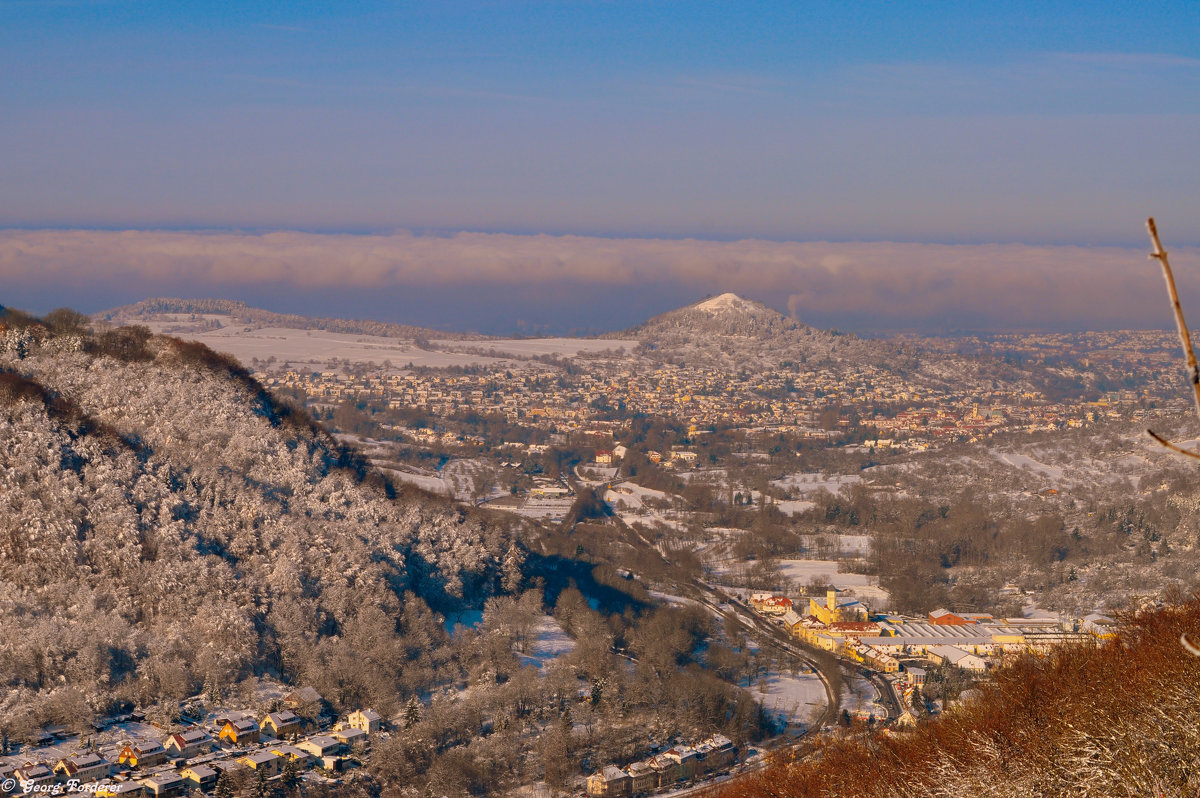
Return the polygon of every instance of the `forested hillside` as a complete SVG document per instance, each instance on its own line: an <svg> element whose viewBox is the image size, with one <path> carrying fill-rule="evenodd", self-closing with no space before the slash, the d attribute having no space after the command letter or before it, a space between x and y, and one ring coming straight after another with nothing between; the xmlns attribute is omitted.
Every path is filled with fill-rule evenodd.
<svg viewBox="0 0 1200 798"><path fill-rule="evenodd" d="M520 582L522 556L511 529L415 491L400 496L301 413L279 403L235 363L207 349L132 327L94 334L85 330L86 319L64 310L39 320L4 309L0 318L0 522L0 713L10 734L50 722L79 722L123 703L172 699L227 687L253 672L314 685L335 704L390 703L430 680L432 643L445 635L439 613L474 605Z"/></svg>

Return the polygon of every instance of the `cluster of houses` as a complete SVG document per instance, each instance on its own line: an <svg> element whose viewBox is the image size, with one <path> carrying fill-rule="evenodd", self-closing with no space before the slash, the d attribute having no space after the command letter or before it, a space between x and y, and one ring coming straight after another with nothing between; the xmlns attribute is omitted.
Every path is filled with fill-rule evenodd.
<svg viewBox="0 0 1200 798"><path fill-rule="evenodd" d="M628 412L665 416L703 426L741 422L747 426L802 429L820 435L814 425L823 409L852 406L861 422L878 428L881 437L910 438L928 444L947 437L981 437L1000 427L1031 429L1078 425L1098 408L1082 402L1052 403L1042 394L1018 385L1000 388L989 378L951 390L919 385L889 368L863 363L844 363L838 368L787 368L755 370L747 376L715 366L668 366L647 370L609 366L548 380L539 370L515 370L507 363L486 374L386 374L366 370L361 374L283 370L261 375L268 387L301 390L315 402L339 401L349 396L367 397L393 408L422 408L435 415L447 416L468 411L505 416L510 423L539 428L575 428L604 421L597 399L610 406L624 405ZM1141 348L1123 349L1110 365L1155 387L1145 398L1171 395L1172 388L1159 373L1170 371ZM411 429L412 437L429 441L440 436L446 444L455 442L455 436ZM1115 395L1124 406L1141 398L1129 391ZM1109 396L1099 409L1115 408L1119 402ZM1072 348L1071 342L1059 341L1047 347ZM838 426L849 426L849 417L841 417ZM912 445L898 438L893 444ZM664 460L669 453L655 453Z"/></svg>
<svg viewBox="0 0 1200 798"><path fill-rule="evenodd" d="M281 774L289 764L297 775L317 766L333 773L342 769L343 756L366 745L371 735L383 730L382 716L370 709L355 711L325 733L305 734L305 722L290 709L279 709L260 718L248 711L216 712L210 724L190 726L159 740L141 738L125 743L111 762L112 753L85 749L54 763L27 761L18 765L0 763L0 782L14 786L8 793L16 795L52 790L52 785L69 785L74 792L82 785L97 796L174 796L197 790L207 792L214 790L223 772L249 771L272 778ZM304 703L316 693L309 687L289 695L289 703Z"/></svg>
<svg viewBox="0 0 1200 798"><path fill-rule="evenodd" d="M769 593L760 592L751 594L750 603L755 610L761 614L772 616L782 616L793 610L793 601L787 597L775 596Z"/></svg>
<svg viewBox="0 0 1200 798"><path fill-rule="evenodd" d="M608 765L587 778L587 792L589 796L638 796L728 767L736 761L736 749L728 738L722 735L714 735L695 746L677 745L646 760L633 763L624 768Z"/></svg>
<svg viewBox="0 0 1200 798"><path fill-rule="evenodd" d="M864 604L852 597L839 597L837 589L829 589L825 596L809 598L807 615L800 615L789 598L760 593L752 594L750 604L760 613L779 617L782 624L792 635L813 646L868 665L884 674L900 671L900 657L922 658L939 664L946 663L969 671L984 672L990 659L1008 654L1030 652L1043 653L1056 645L1104 637L1111 633L1111 627L1099 618L1065 622L1057 618L999 618L983 613L955 613L942 608L929 613L925 618L886 614L872 615Z"/></svg>

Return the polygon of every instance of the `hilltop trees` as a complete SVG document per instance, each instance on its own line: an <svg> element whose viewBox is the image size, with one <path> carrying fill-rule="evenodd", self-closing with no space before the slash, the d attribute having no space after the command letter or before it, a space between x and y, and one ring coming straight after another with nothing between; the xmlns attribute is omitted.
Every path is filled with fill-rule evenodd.
<svg viewBox="0 0 1200 798"><path fill-rule="evenodd" d="M258 672L315 684L339 706L371 702L384 709L433 680L447 636L435 612L476 605L520 577L520 551L509 529L407 488L393 501L394 490L305 416L267 393L238 364L201 346L150 335L143 327L88 333L80 316L58 311L43 322L7 311L0 318L0 498L0 555L9 566L0 593L0 714L28 717L33 727L62 718L80 724L120 700L147 702L191 696L205 684L219 692Z"/></svg>

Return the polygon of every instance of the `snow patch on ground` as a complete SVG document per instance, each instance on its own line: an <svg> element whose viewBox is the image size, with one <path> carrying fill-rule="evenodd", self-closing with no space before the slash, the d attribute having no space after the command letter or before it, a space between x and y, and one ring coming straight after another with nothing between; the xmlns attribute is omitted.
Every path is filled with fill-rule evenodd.
<svg viewBox="0 0 1200 798"><path fill-rule="evenodd" d="M1007 464L1020 469L1028 469L1050 481L1061 485L1064 480L1064 472L1062 468L1045 464L1025 455L1012 453L998 453L999 459Z"/></svg>
<svg viewBox="0 0 1200 798"><path fill-rule="evenodd" d="M802 497L823 489L835 494L844 487L854 485L862 482L862 477L855 475L826 475L819 473L810 472L789 475L777 480L773 480L771 484L784 490L793 491Z"/></svg>
<svg viewBox="0 0 1200 798"><path fill-rule="evenodd" d="M274 368L305 368L322 371L333 370L332 360L382 364L386 360L392 363L391 373L397 373L409 365L439 368L485 364L509 367L520 367L519 363L509 360L483 356L424 350L409 341L378 336L276 327L267 327L248 330L238 324L200 333L177 333L180 337L201 342L218 352L227 352L248 366L254 357L264 361L273 356L277 359ZM164 324L151 322L149 326L153 329ZM490 342L474 342L486 348ZM615 347L620 342L604 342Z"/></svg>
<svg viewBox="0 0 1200 798"><path fill-rule="evenodd" d="M843 554L854 556L866 556L870 554L871 548L871 539L869 535L851 535L843 534L836 537L840 552Z"/></svg>
<svg viewBox="0 0 1200 798"><path fill-rule="evenodd" d="M777 561L783 577L801 585L820 579L837 588L854 588L870 586L876 581L876 577L862 574L842 573L838 562L812 559L782 559ZM713 570L714 575L718 577L736 573L743 564L726 562L716 566Z"/></svg>
<svg viewBox="0 0 1200 798"><path fill-rule="evenodd" d="M440 475L432 475L418 474L402 470L383 468L387 473L398 480L430 492L448 496L453 494L451 487L444 481Z"/></svg>
<svg viewBox="0 0 1200 798"><path fill-rule="evenodd" d="M820 578L837 588L868 586L874 583L875 577L863 574L841 573L839 562L833 561L799 559L795 560L779 560L780 569L785 577L794 581L798 584L806 584Z"/></svg>
<svg viewBox="0 0 1200 798"><path fill-rule="evenodd" d="M466 347L478 350L521 357L553 356L570 357L581 354L591 354L613 352L623 348L628 353L641 343L634 339L591 339L558 337L554 338L509 339L488 339L477 341L436 340L432 342L436 347L450 349Z"/></svg>
<svg viewBox="0 0 1200 798"><path fill-rule="evenodd" d="M535 629L533 642L520 657L522 665L532 665L542 670L550 662L573 651L576 647L576 642L565 632L561 626L552 616L544 615Z"/></svg>
<svg viewBox="0 0 1200 798"><path fill-rule="evenodd" d="M841 700L842 707L852 713L859 711L876 711L881 715L885 714L884 708L876 703L880 697L878 690L873 683L856 674L845 680Z"/></svg>
<svg viewBox="0 0 1200 798"><path fill-rule="evenodd" d="M608 489L604 497L609 504L615 507L624 507L631 510L641 510L646 499L665 500L668 494L664 492L643 487L634 482L627 481Z"/></svg>
<svg viewBox="0 0 1200 798"><path fill-rule="evenodd" d="M676 511L655 509L646 505L669 500L669 493L643 487L634 482L626 481L611 487L605 492L603 499L626 524L641 523L652 526L659 525L674 528L681 528L682 524L675 518Z"/></svg>
<svg viewBox="0 0 1200 798"><path fill-rule="evenodd" d="M699 602L689 598L653 590L649 590L649 595L667 604L674 606L681 606L698 605Z"/></svg>
<svg viewBox="0 0 1200 798"><path fill-rule="evenodd" d="M754 685L753 692L765 710L781 720L791 723L812 722L826 708L827 696L823 683L815 673L801 673L794 675L783 673L773 673Z"/></svg>
<svg viewBox="0 0 1200 798"><path fill-rule="evenodd" d="M802 513L816 506L814 502L803 500L784 500L775 502L775 505L780 511L789 516L793 516L798 513Z"/></svg>
<svg viewBox="0 0 1200 798"><path fill-rule="evenodd" d="M582 483L589 486L601 485L608 482L615 478L619 469L615 467L593 464L582 464L576 467L575 471L577 479Z"/></svg>

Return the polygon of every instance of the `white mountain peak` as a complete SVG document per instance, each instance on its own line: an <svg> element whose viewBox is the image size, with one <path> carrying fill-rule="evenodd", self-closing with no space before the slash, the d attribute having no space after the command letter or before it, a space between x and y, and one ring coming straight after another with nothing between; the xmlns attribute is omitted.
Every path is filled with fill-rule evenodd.
<svg viewBox="0 0 1200 798"><path fill-rule="evenodd" d="M694 307L712 313L717 313L753 309L753 303L731 292L727 292L699 303Z"/></svg>

